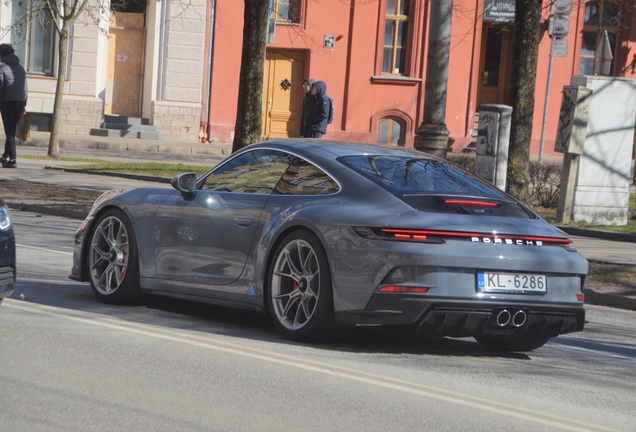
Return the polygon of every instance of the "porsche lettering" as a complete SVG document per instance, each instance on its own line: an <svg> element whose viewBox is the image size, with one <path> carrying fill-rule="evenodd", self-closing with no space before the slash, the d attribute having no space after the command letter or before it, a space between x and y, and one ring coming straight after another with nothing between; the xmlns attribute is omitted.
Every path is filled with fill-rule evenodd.
<svg viewBox="0 0 636 432"><path fill-rule="evenodd" d="M506 238L504 239L496 237L477 237L475 236L470 238L472 242L478 242L494 244L506 244L510 245L514 244L518 245L543 246L543 242L541 241L530 240L514 239Z"/></svg>

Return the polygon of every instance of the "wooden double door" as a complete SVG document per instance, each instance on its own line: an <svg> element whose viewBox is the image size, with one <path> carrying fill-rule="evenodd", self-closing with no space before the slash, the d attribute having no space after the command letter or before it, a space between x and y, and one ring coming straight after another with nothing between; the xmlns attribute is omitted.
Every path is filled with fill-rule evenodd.
<svg viewBox="0 0 636 432"><path fill-rule="evenodd" d="M281 51L267 51L264 79L263 120L263 135L265 139L295 137L299 136L300 123L302 111L302 101L304 94L302 86L304 69L304 52L280 50Z"/></svg>

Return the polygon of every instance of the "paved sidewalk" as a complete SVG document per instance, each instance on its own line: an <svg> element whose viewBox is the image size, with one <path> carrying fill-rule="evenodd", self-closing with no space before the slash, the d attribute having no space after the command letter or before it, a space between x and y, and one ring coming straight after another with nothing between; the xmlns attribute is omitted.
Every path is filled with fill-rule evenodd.
<svg viewBox="0 0 636 432"><path fill-rule="evenodd" d="M94 158L118 161L129 161L197 164L212 167L231 152L231 143L190 144L181 142L99 137L81 137L73 135L60 137L60 155L65 157ZM18 168L0 170L0 179L7 179L59 185L81 189L101 191L117 188L142 187L171 187L165 183L168 179L163 179L164 183L157 182L157 177L134 177L130 178L108 177L64 170L62 168L79 164L73 162L61 161L20 159L20 154L46 155L48 148L48 133L32 132L32 142L18 147ZM636 266L636 236L579 229L571 233L573 245L587 259L606 263ZM586 301L636 311L636 294L621 295L596 293L586 289ZM46 214L46 208L32 208L36 211ZM77 212L73 212L65 216L77 217Z"/></svg>
<svg viewBox="0 0 636 432"><path fill-rule="evenodd" d="M155 153L207 155L226 156L231 154L232 142L213 142L207 143L187 142L175 140L160 140L114 137L105 137L86 135L59 134L60 153L63 154L65 149L83 149ZM22 147L40 147L48 149L50 133L31 131L31 141L22 143ZM21 147L18 145L18 159Z"/></svg>

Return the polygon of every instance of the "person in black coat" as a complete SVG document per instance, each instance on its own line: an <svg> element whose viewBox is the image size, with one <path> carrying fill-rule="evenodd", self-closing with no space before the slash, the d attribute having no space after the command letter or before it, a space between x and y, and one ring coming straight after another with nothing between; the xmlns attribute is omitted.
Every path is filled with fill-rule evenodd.
<svg viewBox="0 0 636 432"><path fill-rule="evenodd" d="M6 137L4 154L0 160L3 168L13 168L17 167L16 158L16 153L15 134L18 123L22 115L26 114L26 105L28 92L25 69L20 64L19 58L15 54L14 48L8 44L0 44L0 112L2 119Z"/></svg>
<svg viewBox="0 0 636 432"><path fill-rule="evenodd" d="M301 137L310 138L310 123L309 121L311 110L315 101L315 97L312 93L312 87L316 80L310 78L303 81L303 88L305 95L304 94L302 109L300 123L300 128L299 133Z"/></svg>
<svg viewBox="0 0 636 432"><path fill-rule="evenodd" d="M326 132L330 109L330 103L329 99L326 95L326 83L322 81L316 81L312 87L312 93L315 97L315 101L312 107L310 116L309 135L310 138L321 138Z"/></svg>

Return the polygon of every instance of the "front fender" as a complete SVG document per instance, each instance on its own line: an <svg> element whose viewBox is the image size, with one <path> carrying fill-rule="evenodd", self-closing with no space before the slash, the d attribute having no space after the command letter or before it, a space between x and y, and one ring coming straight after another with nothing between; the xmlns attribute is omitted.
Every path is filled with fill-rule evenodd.
<svg viewBox="0 0 636 432"><path fill-rule="evenodd" d="M89 247L90 235L93 231L97 222L103 213L114 208L122 211L131 222L138 247L140 270L140 277L152 277L156 274L154 257L155 231L155 220L158 209L171 193L179 193L172 189L150 188L143 189L115 190L106 192L96 200L89 214L76 233L75 240L76 245L81 245L80 259L74 259L74 266L79 265L79 271L73 271L72 278L84 281L88 280L87 267L87 248Z"/></svg>

